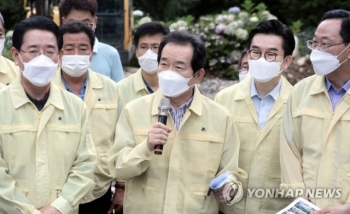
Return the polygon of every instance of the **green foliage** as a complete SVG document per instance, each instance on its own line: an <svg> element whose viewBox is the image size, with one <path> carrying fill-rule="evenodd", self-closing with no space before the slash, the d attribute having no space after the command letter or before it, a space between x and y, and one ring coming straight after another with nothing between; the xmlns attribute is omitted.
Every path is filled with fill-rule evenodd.
<svg viewBox="0 0 350 214"><path fill-rule="evenodd" d="M252 14L254 13L255 5L251 0L245 0L241 5L242 9L248 13L248 14Z"/></svg>
<svg viewBox="0 0 350 214"><path fill-rule="evenodd" d="M303 24L301 30L303 30L317 26L323 15L326 12L333 9L341 9L350 10L350 6L349 1L339 0L314 0L310 1L298 0L264 0L264 2L272 13L279 17L280 20L290 26L295 20L300 20Z"/></svg>
<svg viewBox="0 0 350 214"><path fill-rule="evenodd" d="M11 30L6 33L6 38L4 39L6 39L4 47L2 54L2 56L3 56L11 60L12 60L11 50L12 46L12 37L13 31Z"/></svg>
<svg viewBox="0 0 350 214"><path fill-rule="evenodd" d="M290 27L290 28L293 32L295 34L299 33L303 24L300 20L296 20L298 21L294 21Z"/></svg>
<svg viewBox="0 0 350 214"><path fill-rule="evenodd" d="M138 1L133 1L134 7L143 11L154 20L161 20L166 22L177 17L182 14L186 14L187 13L190 6L201 2L200 0L161 0L157 1L143 0L136 0Z"/></svg>
<svg viewBox="0 0 350 214"><path fill-rule="evenodd" d="M255 5L251 0L247 0L242 4L243 10L238 7L233 7L219 14L214 14L202 16L196 21L194 21L194 17L190 16L183 17L172 23L168 26L172 30L185 30L200 37L206 46L207 52L207 62L206 66L208 71L215 74L217 76L225 77L231 79L237 79L237 63L240 56L241 52L246 46L246 40L248 36L248 32L255 27L260 21L277 18L268 12L267 7L262 3Z"/></svg>
<svg viewBox="0 0 350 214"><path fill-rule="evenodd" d="M17 23L24 19L25 17L26 12L23 8L23 0L0 0L0 6L1 10L0 11L5 21L5 29L13 29Z"/></svg>

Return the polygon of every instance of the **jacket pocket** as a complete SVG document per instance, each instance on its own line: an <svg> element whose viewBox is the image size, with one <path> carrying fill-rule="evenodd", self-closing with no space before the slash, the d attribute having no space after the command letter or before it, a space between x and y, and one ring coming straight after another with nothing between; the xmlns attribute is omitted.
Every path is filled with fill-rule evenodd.
<svg viewBox="0 0 350 214"><path fill-rule="evenodd" d="M350 194L350 185L349 187L350 181L350 164L344 164L342 165L341 165L338 171L337 180L337 189L341 189L341 196L338 200L338 203L342 204L346 203L348 198ZM336 195L336 199L337 197L339 195Z"/></svg>
<svg viewBox="0 0 350 214"><path fill-rule="evenodd" d="M52 185L51 194L51 202L52 202L57 199L59 195L62 190L63 187L66 182L66 179L62 178L60 178L55 180L54 180Z"/></svg>
<svg viewBox="0 0 350 214"><path fill-rule="evenodd" d="M16 184L15 184L18 189L34 204L35 204L35 194L33 185L28 181L24 180L16 180Z"/></svg>
<svg viewBox="0 0 350 214"><path fill-rule="evenodd" d="M27 196L29 192L33 191L33 187L31 183L29 181L23 180L16 180L16 187L21 190L21 192Z"/></svg>
<svg viewBox="0 0 350 214"><path fill-rule="evenodd" d="M72 166L75 159L76 153L80 143L81 139L80 126L76 125L68 126L70 125L63 126L59 125L47 124L47 142L49 142L48 147L49 157L55 157L53 164L60 170L63 166ZM57 176L61 175L62 172L67 174L70 167L65 169L68 171L63 172L61 170Z"/></svg>
<svg viewBox="0 0 350 214"><path fill-rule="evenodd" d="M146 184L143 188L144 194L144 198L145 200L143 204L147 205L147 209L149 214L158 214L162 213L163 203L164 203L163 194L163 186L161 181L157 179L149 178L148 179Z"/></svg>
<svg viewBox="0 0 350 214"><path fill-rule="evenodd" d="M133 131L136 144L137 145L141 143L145 140L147 139L148 135L148 129L134 129Z"/></svg>
<svg viewBox="0 0 350 214"><path fill-rule="evenodd" d="M206 196L208 191L209 185L197 184L191 184L187 186L185 193L184 202L183 213L186 214L191 214L195 213L197 214L201 213L210 214L216 214L218 211L218 207L216 202L213 196Z"/></svg>
<svg viewBox="0 0 350 214"><path fill-rule="evenodd" d="M181 144L181 151L183 160L186 160L186 162L183 166L184 173L190 173L194 178L198 178L201 180L192 180L188 183L196 183L194 182L203 183L208 183L214 178L218 171L219 166L224 148L223 149L224 141L224 137L212 135L205 135L202 133L185 133L185 131L182 135ZM207 173L205 177L203 173ZM195 171L192 169L196 169Z"/></svg>
<svg viewBox="0 0 350 214"><path fill-rule="evenodd" d="M264 213L275 213L287 206L290 202L291 202L289 198L281 198L283 197L277 195L277 190L281 189L280 188L281 180L281 171L279 167L275 167L271 168L267 169L266 177L263 188L265 191L265 196L261 198L255 200L261 200L261 205L259 208L259 212Z"/></svg>
<svg viewBox="0 0 350 214"><path fill-rule="evenodd" d="M89 116L90 125L91 129L91 132L94 137L93 137L95 145L98 146L102 145L105 146L112 146L113 143L115 138L115 133L117 121L117 105L115 104L95 104L93 107Z"/></svg>

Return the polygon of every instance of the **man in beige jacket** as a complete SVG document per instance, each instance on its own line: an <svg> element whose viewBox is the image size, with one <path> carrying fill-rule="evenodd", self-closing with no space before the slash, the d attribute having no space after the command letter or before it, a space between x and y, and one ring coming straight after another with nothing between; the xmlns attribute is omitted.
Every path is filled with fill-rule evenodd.
<svg viewBox="0 0 350 214"><path fill-rule="evenodd" d="M261 188L265 192L270 190L275 191L279 190L280 180L279 145L280 133L280 125L284 108L292 88L290 84L281 74L290 64L292 60L292 53L295 47L295 43L292 31L285 25L276 19L262 22L250 32L248 39L247 48L249 71L250 75L240 83L220 91L215 97L215 101L225 106L230 112L237 126L241 145L239 159L239 166L248 173L248 179L243 182L244 192L244 198L237 204L230 207L226 205L223 209L225 213L240 213L244 214L261 213L276 213L290 203L290 200L278 197L277 194L272 197L258 197L253 193Z"/></svg>
<svg viewBox="0 0 350 214"><path fill-rule="evenodd" d="M282 182L281 187L286 190L291 189L299 192L322 210L317 212L318 214L333 213L341 214L350 213L350 128L350 59L350 12L343 10L333 10L325 13L315 32L312 40L307 41L308 47L312 50L310 57L316 75L307 78L301 81L294 87L287 104L283 117L280 154L281 160L281 172ZM340 190L341 194L335 194Z"/></svg>
<svg viewBox="0 0 350 214"><path fill-rule="evenodd" d="M61 89L51 81L57 72L61 39L58 26L50 19L40 16L34 16L19 23L14 30L13 39L12 57L23 72L10 85L0 90L0 99L2 103L0 109L0 213L65 214L78 213L79 201L94 189L93 173L96 163L96 154L88 124L88 111L85 104L77 97Z"/></svg>
<svg viewBox="0 0 350 214"><path fill-rule="evenodd" d="M91 194L84 197L80 202L79 213L106 213L110 207L112 198L111 185L112 177L109 172L107 162L107 153L114 141L117 120L118 104L118 91L115 82L108 78L89 69L94 42L94 34L91 28L82 22L78 21L71 21L61 26L60 31L63 38L63 46L60 52L61 60L61 68L54 80L57 85L79 97L86 104L87 108L93 141L97 152L97 165L94 172L95 189Z"/></svg>
<svg viewBox="0 0 350 214"><path fill-rule="evenodd" d="M213 101L201 95L198 89L195 85L201 81L205 73L203 67L205 63L206 54L204 44L196 37L183 32L172 32L164 37L159 47L158 66L159 89L151 95L139 98L126 105L119 119L117 126L115 143L109 153L109 169L114 177L127 181L126 186L124 205L124 212L129 214L194 213L198 214L217 213L218 209L215 197L221 202L233 204L238 202L242 196L242 187L239 179L246 177L246 173L238 167L239 142L236 127L226 109ZM223 189L214 191L215 198L211 195L207 195L210 181L217 176L228 171L230 176L224 186L231 186L230 197L223 199ZM162 97L169 97L171 110L167 114L168 120L167 125L157 122L158 114L158 106ZM164 149L162 155L157 155L153 153L156 144L162 144Z"/></svg>

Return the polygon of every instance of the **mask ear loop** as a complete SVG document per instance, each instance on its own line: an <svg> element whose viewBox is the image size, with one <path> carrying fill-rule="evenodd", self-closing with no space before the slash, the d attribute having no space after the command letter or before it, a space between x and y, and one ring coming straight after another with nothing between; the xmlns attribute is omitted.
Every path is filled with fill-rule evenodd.
<svg viewBox="0 0 350 214"><path fill-rule="evenodd" d="M18 54L19 58L23 65L24 68L24 63L21 57L20 52L18 52ZM22 73L23 73L24 70L23 70L18 66Z"/></svg>
<svg viewBox="0 0 350 214"><path fill-rule="evenodd" d="M280 65L282 65L285 61L287 57L287 55L283 60ZM283 69L279 71L278 74L282 73L285 69Z"/></svg>
<svg viewBox="0 0 350 214"><path fill-rule="evenodd" d="M189 77L188 83L195 75L199 72L195 72L191 77L190 79ZM192 84L194 85L188 86L190 88L196 85L197 83Z"/></svg>
<svg viewBox="0 0 350 214"><path fill-rule="evenodd" d="M349 43L348 46L345 48L344 49L341 53L336 56L337 59L347 48L348 50L348 48L350 45ZM349 59L347 57L343 62L339 63L339 66L337 67L339 67ZM339 61L339 60L338 59L338 61Z"/></svg>

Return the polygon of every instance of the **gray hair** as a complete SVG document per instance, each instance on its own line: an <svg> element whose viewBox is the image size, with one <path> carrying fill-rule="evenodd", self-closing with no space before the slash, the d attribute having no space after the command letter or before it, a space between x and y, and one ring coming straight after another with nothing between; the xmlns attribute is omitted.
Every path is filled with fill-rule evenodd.
<svg viewBox="0 0 350 214"><path fill-rule="evenodd" d="M3 27L4 28L5 28L3 16L2 15L0 11L0 21Z"/></svg>

